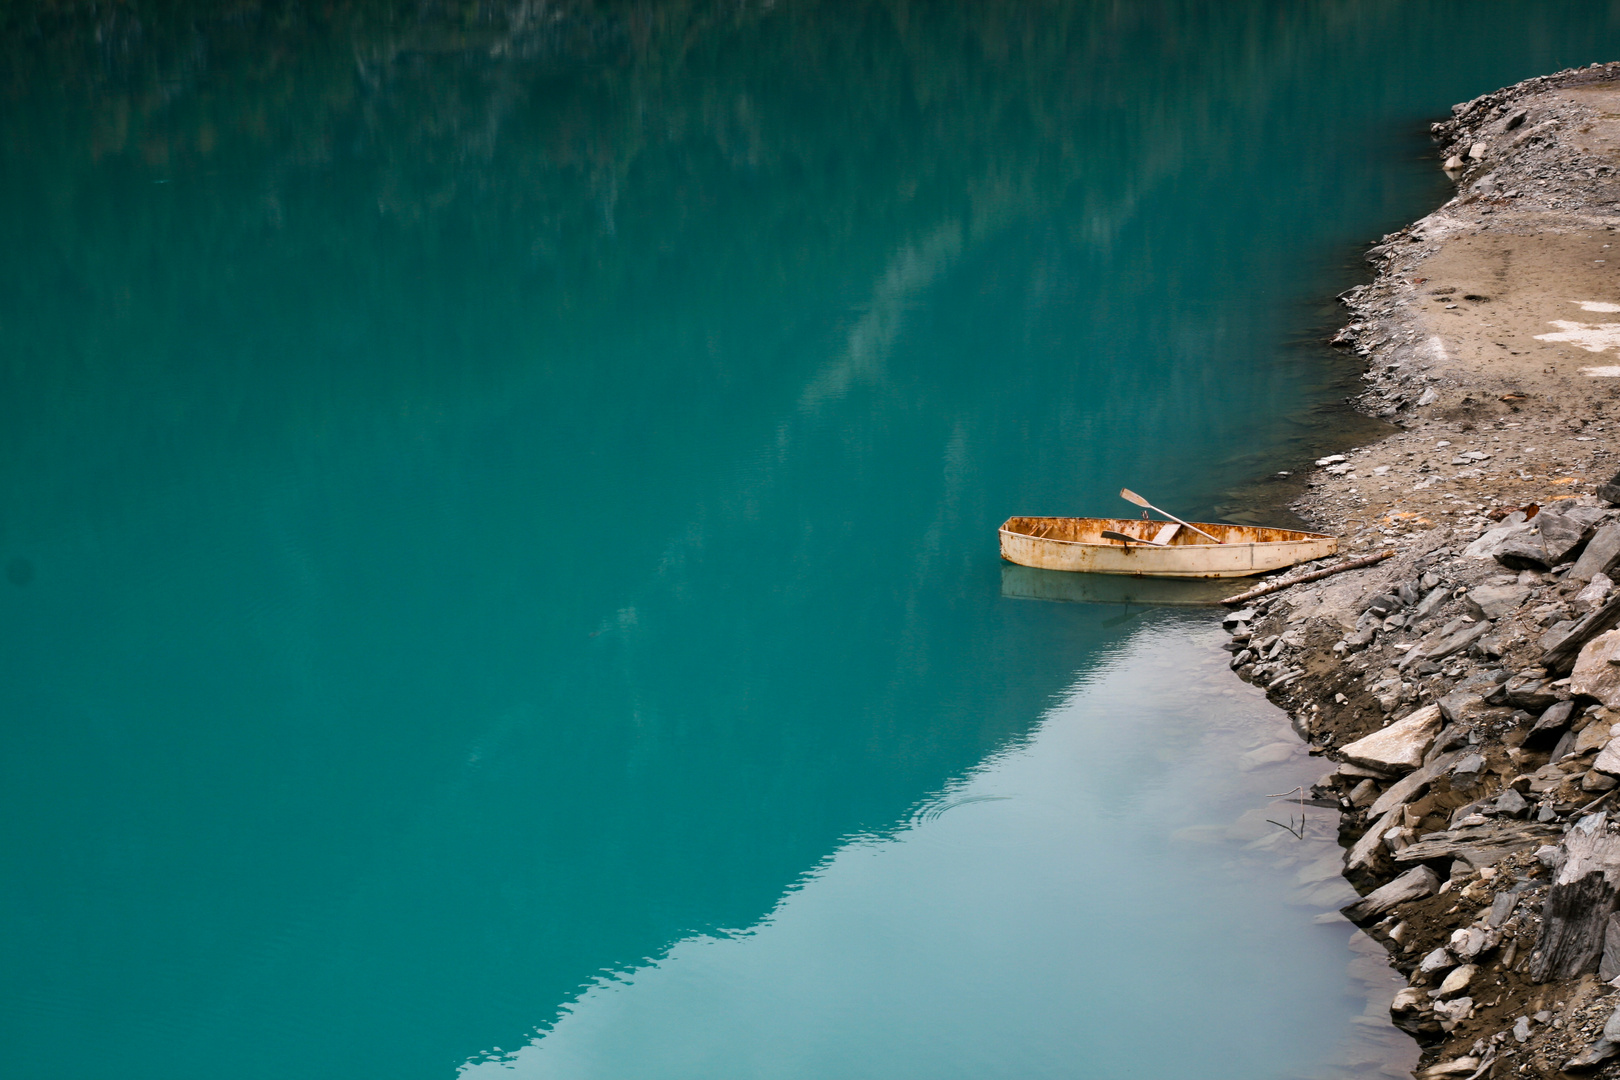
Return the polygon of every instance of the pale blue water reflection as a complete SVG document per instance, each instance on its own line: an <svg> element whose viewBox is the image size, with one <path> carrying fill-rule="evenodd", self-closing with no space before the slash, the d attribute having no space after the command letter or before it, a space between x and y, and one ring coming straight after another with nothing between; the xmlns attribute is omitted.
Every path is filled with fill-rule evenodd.
<svg viewBox="0 0 1620 1080"><path fill-rule="evenodd" d="M1301 872L1338 854L1333 813L1311 808L1299 840L1265 819L1298 827L1300 811L1265 796L1313 781L1321 769L1259 692L1230 679L1206 618L1147 614L1134 633L1064 694L1024 742L996 754L920 808L894 833L854 838L814 871L757 927L684 940L654 962L600 980L528 1049L493 1050L463 1072L464 1080L746 1076L946 1079L1015 1074L1022 1077L1188 1076L1261 1078L1344 1074L1370 1047L1391 1067L1416 1060L1404 1037L1347 1045L1365 1001L1352 998L1343 976L1349 925L1311 923L1324 904L1298 885ZM1294 750L1289 759L1256 768L1244 755L1282 743Z"/></svg>

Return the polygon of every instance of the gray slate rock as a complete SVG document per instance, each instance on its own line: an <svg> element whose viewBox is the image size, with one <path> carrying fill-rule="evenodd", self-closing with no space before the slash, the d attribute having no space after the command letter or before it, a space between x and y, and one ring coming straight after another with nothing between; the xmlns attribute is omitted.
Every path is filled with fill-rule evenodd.
<svg viewBox="0 0 1620 1080"><path fill-rule="evenodd" d="M1372 768L1393 771L1412 771L1419 767L1441 729L1442 721L1439 706L1431 705L1417 710L1407 717L1343 747L1340 751L1346 760Z"/></svg>
<svg viewBox="0 0 1620 1080"><path fill-rule="evenodd" d="M1468 610L1477 617L1494 621L1515 610L1529 598L1530 589L1524 586L1514 585L1484 586L1471 590L1465 598Z"/></svg>
<svg viewBox="0 0 1620 1080"><path fill-rule="evenodd" d="M1544 651L1542 663L1550 672L1567 673L1572 669L1582 647L1590 640L1620 625L1620 593L1616 593L1604 606L1572 624L1559 624L1542 637L1541 644Z"/></svg>
<svg viewBox="0 0 1620 1080"><path fill-rule="evenodd" d="M1380 815L1355 843L1346 851L1344 876L1353 883L1365 886L1378 879L1388 867L1388 851L1382 840L1384 833L1397 825L1398 807Z"/></svg>
<svg viewBox="0 0 1620 1080"><path fill-rule="evenodd" d="M1363 923L1387 912L1402 903L1435 895L1441 883L1438 874L1428 866L1417 866L1356 902L1340 910L1353 922Z"/></svg>
<svg viewBox="0 0 1620 1080"><path fill-rule="evenodd" d="M1463 553L1464 557L1479 559L1494 559L1508 544L1517 542L1520 538L1534 534L1537 528L1527 520L1523 511L1514 511L1495 527L1488 530L1465 547Z"/></svg>
<svg viewBox="0 0 1620 1080"><path fill-rule="evenodd" d="M1412 613L1411 618L1415 621L1421 621L1429 616L1449 599L1451 594L1451 588L1437 586L1430 589L1417 604Z"/></svg>
<svg viewBox="0 0 1620 1080"><path fill-rule="evenodd" d="M1514 569L1546 569L1572 559L1592 536L1603 512L1594 508L1577 507L1567 511L1543 511L1527 522L1492 530L1469 546L1470 554L1478 544L1501 564ZM1521 512L1516 512L1504 520L1504 526ZM1490 544L1481 543L1490 537Z"/></svg>
<svg viewBox="0 0 1620 1080"><path fill-rule="evenodd" d="M1620 522L1610 522L1597 530L1580 557L1566 575L1566 579L1582 583L1590 582L1598 573L1608 574L1620 564Z"/></svg>
<svg viewBox="0 0 1620 1080"><path fill-rule="evenodd" d="M1620 504L1620 474L1618 474L1608 483L1600 486L1596 493L1599 498L1612 504Z"/></svg>
<svg viewBox="0 0 1620 1080"><path fill-rule="evenodd" d="M1546 563L1549 568L1574 559L1592 537L1604 514L1601 509L1589 507L1575 507L1563 512L1545 512L1537 515Z"/></svg>
<svg viewBox="0 0 1620 1080"><path fill-rule="evenodd" d="M1611 914L1605 926L1603 954L1599 967L1599 978L1606 982L1620 976L1620 914Z"/></svg>
<svg viewBox="0 0 1620 1080"><path fill-rule="evenodd" d="M1501 821L1493 824L1470 826L1429 834L1394 855L1396 864L1408 864L1443 858L1460 858L1473 867L1488 866L1509 854L1538 846L1559 835L1557 827L1510 821Z"/></svg>
<svg viewBox="0 0 1620 1080"><path fill-rule="evenodd" d="M1523 745L1528 749L1537 750L1556 744L1568 727L1572 717L1575 703L1571 700L1557 702L1546 709L1526 737Z"/></svg>
<svg viewBox="0 0 1620 1080"><path fill-rule="evenodd" d="M1439 947L1424 956L1417 969L1425 974L1433 974L1448 970L1456 965L1457 961L1445 947Z"/></svg>
<svg viewBox="0 0 1620 1080"><path fill-rule="evenodd" d="M1398 665L1398 669L1403 670L1421 660L1438 661L1467 648L1485 636L1490 631L1490 623L1481 621L1470 624L1455 622L1423 639L1407 655Z"/></svg>
<svg viewBox="0 0 1620 1080"><path fill-rule="evenodd" d="M1528 811L1529 803L1516 789L1509 788L1500 795L1493 803L1493 809L1496 814L1509 817L1521 817Z"/></svg>
<svg viewBox="0 0 1620 1080"><path fill-rule="evenodd" d="M1511 917L1519 898L1517 894L1510 892L1501 892L1494 897L1491 908L1487 916L1487 925L1493 928L1499 928Z"/></svg>
<svg viewBox="0 0 1620 1080"><path fill-rule="evenodd" d="M1605 830L1606 814L1598 813L1581 818L1563 840L1564 859L1551 886L1542 913L1542 925L1528 971L1534 982L1566 979L1597 970L1604 948L1607 923L1620 895L1620 837L1610 837Z"/></svg>
<svg viewBox="0 0 1620 1080"><path fill-rule="evenodd" d="M1529 669L1513 676L1503 685L1505 703L1539 715L1559 701L1557 693L1550 685L1545 671L1541 669Z"/></svg>
<svg viewBox="0 0 1620 1080"><path fill-rule="evenodd" d="M1442 775L1457 760L1459 752L1440 756L1403 777L1386 790L1372 805L1368 814L1369 819L1382 816L1421 796L1436 777Z"/></svg>

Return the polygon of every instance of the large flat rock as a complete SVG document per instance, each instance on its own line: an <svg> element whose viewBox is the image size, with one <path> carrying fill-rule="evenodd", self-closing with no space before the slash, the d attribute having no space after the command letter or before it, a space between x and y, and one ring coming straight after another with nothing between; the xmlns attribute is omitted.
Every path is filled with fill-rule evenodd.
<svg viewBox="0 0 1620 1080"><path fill-rule="evenodd" d="M1467 607L1478 617L1494 621L1515 610L1527 600L1531 590L1526 586L1512 584L1496 586L1482 586L1469 591L1467 598Z"/></svg>
<svg viewBox="0 0 1620 1080"><path fill-rule="evenodd" d="M1569 689L1572 694L1595 698L1610 708L1620 707L1620 630L1612 630L1595 637L1581 649L1570 678Z"/></svg>
<svg viewBox="0 0 1620 1080"><path fill-rule="evenodd" d="M1392 909L1402 903L1432 895L1438 890L1440 882L1438 875L1427 866L1418 866L1406 872L1389 883L1370 893L1359 901L1340 910L1353 922L1364 923Z"/></svg>
<svg viewBox="0 0 1620 1080"><path fill-rule="evenodd" d="M1430 834L1396 853L1393 860L1398 864L1410 864L1434 859L1460 857L1475 867L1489 865L1514 852L1540 846L1561 835L1560 827L1520 822L1502 822L1489 825L1465 828Z"/></svg>
<svg viewBox="0 0 1620 1080"><path fill-rule="evenodd" d="M1409 716L1342 748L1341 753L1346 760L1372 768L1402 773L1417 769L1442 728L1441 712L1437 705L1430 705L1416 711Z"/></svg>
<svg viewBox="0 0 1620 1080"><path fill-rule="evenodd" d="M1620 563L1620 523L1610 523L1599 528L1581 556L1567 575L1567 579L1584 583L1589 582L1599 573L1606 574Z"/></svg>

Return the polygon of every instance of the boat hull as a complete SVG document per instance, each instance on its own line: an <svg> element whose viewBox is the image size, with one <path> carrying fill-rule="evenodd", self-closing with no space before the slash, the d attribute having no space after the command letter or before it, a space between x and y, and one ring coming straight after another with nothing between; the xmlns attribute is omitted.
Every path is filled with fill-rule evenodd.
<svg viewBox="0 0 1620 1080"><path fill-rule="evenodd" d="M1013 517L1000 528L1000 548L1003 559L1022 566L1061 571L1169 578L1227 578L1252 576L1323 558L1337 552L1337 538L1323 534L1218 523L1196 523L1199 527L1224 541L1218 544L1186 528L1177 529L1165 547L1103 538L1104 529L1146 541L1164 532L1167 522L1128 519Z"/></svg>

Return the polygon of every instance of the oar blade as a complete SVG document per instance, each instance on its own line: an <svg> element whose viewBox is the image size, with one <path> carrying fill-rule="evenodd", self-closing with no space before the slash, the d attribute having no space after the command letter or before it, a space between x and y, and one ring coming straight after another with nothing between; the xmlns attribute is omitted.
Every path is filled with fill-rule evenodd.
<svg viewBox="0 0 1620 1080"><path fill-rule="evenodd" d="M1144 498L1130 490L1122 488L1119 495L1124 499L1137 505L1146 508L1152 508Z"/></svg>

